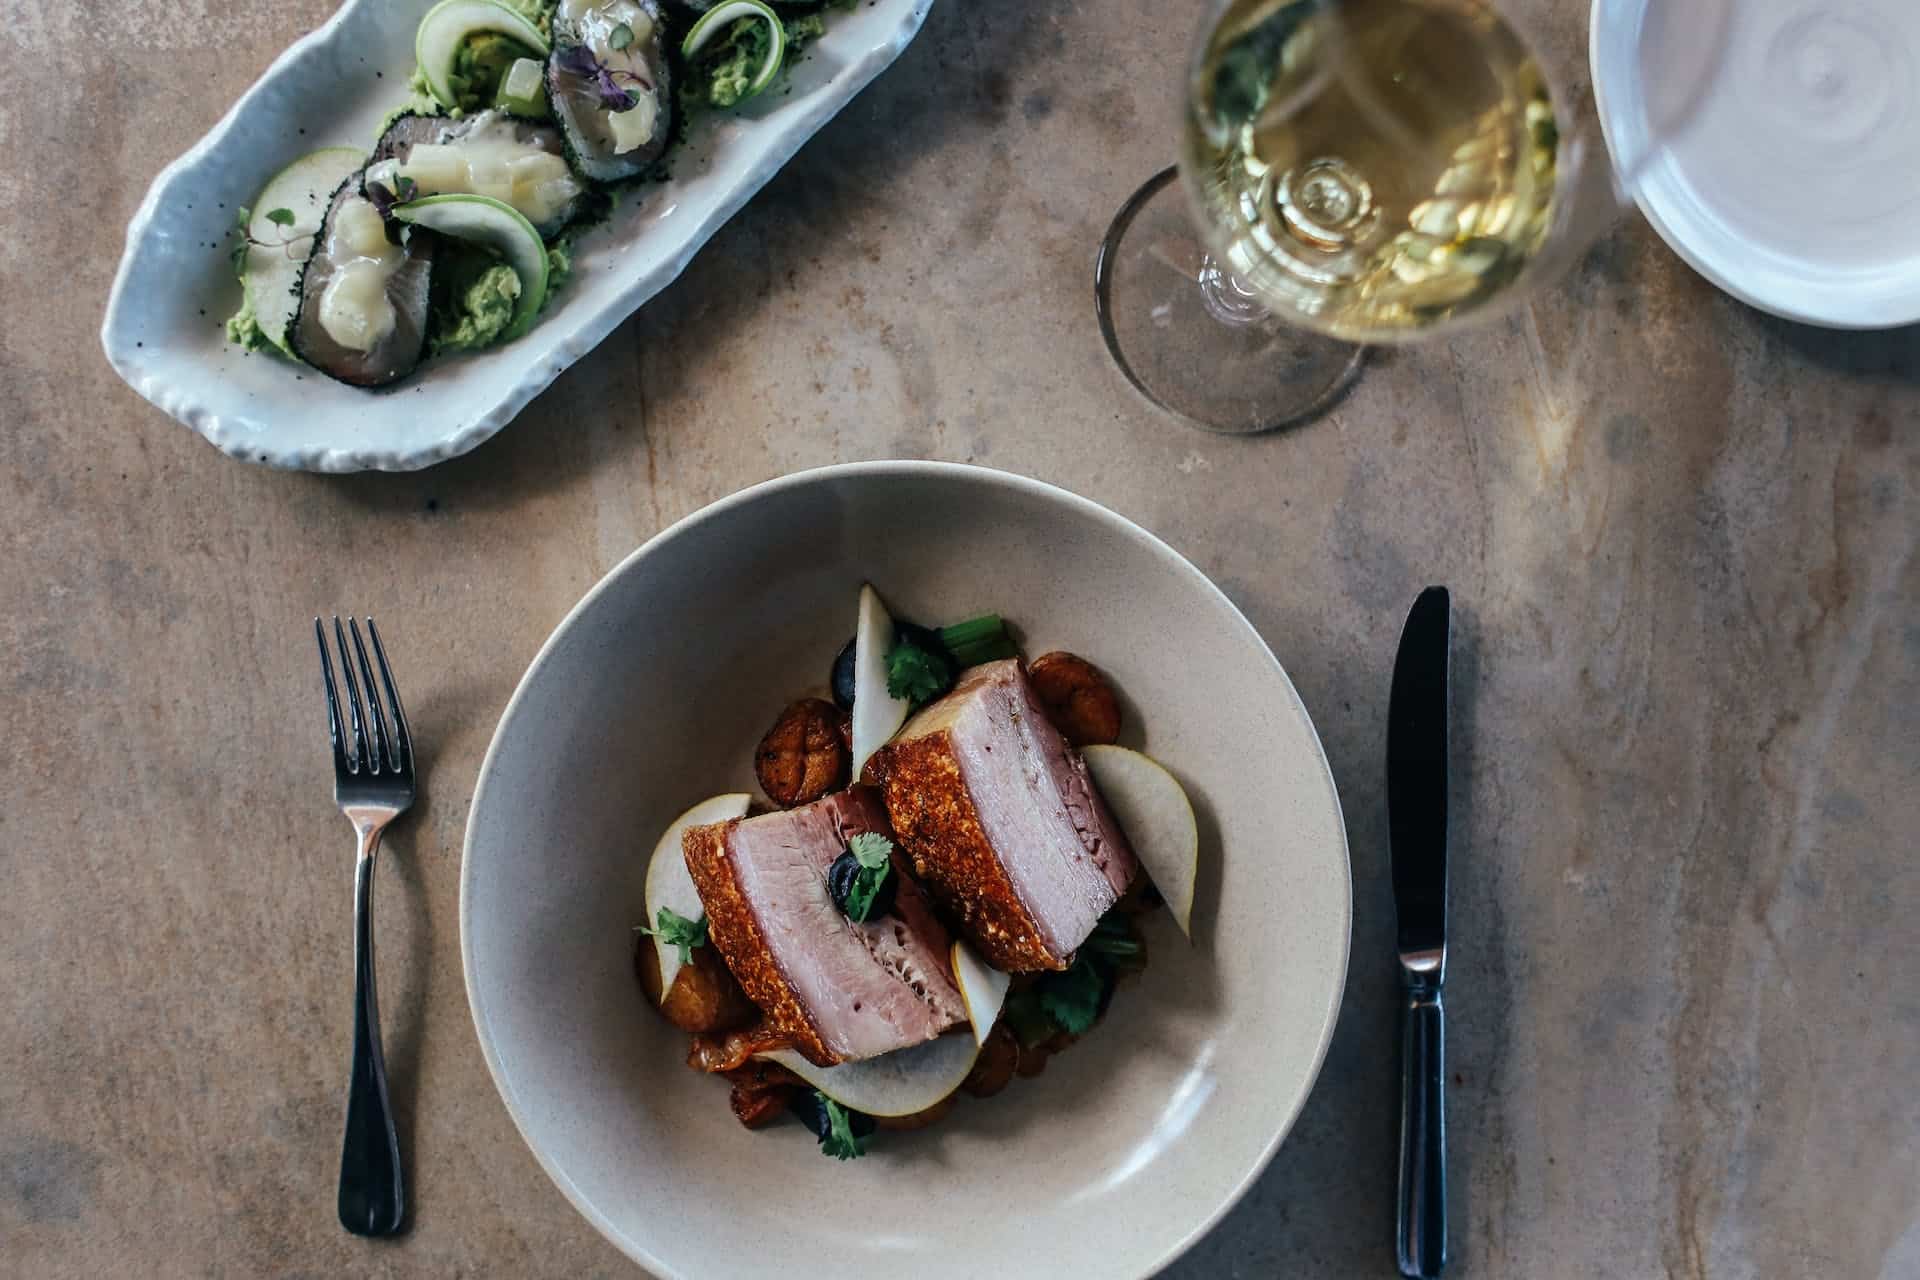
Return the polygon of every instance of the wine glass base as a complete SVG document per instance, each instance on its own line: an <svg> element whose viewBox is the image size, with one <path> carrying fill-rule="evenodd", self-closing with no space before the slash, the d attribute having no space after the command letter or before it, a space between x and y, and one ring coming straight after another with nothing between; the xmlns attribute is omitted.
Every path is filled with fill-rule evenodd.
<svg viewBox="0 0 1920 1280"><path fill-rule="evenodd" d="M1301 423L1327 410L1348 389L1364 363L1366 348L1285 325L1271 314L1207 253L1193 227L1190 212L1171 166L1147 181L1119 210L1100 246L1095 271L1096 306L1102 335L1116 364L1134 387L1157 407L1201 429L1227 434L1255 434Z"/></svg>

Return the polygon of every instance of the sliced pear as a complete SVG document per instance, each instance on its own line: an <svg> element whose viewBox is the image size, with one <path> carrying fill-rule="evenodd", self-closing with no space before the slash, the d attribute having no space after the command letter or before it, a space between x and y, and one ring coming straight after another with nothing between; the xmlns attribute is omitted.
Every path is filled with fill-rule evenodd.
<svg viewBox="0 0 1920 1280"><path fill-rule="evenodd" d="M855 637L855 699L851 714L852 776L858 779L867 760L897 732L908 716L910 705L907 700L893 697L887 690L887 658L896 641L895 624L871 584L862 585Z"/></svg>
<svg viewBox="0 0 1920 1280"><path fill-rule="evenodd" d="M1191 804L1182 786L1164 767L1142 753L1111 745L1094 745L1083 749L1094 783L1119 822L1146 873L1167 904L1180 930L1189 936L1198 858L1198 831Z"/></svg>
<svg viewBox="0 0 1920 1280"><path fill-rule="evenodd" d="M909 1116L928 1109L955 1092L971 1072L980 1048L971 1035L945 1035L923 1044L870 1059L824 1068L815 1065L793 1050L777 1050L758 1055L786 1067L822 1093L846 1107L878 1117Z"/></svg>
<svg viewBox="0 0 1920 1280"><path fill-rule="evenodd" d="M716 796L697 804L678 817L661 836L653 852L646 875L645 892L646 924L657 926L659 909L663 906L688 919L696 919L705 911L686 865L681 838L688 828L745 817L752 799L747 793L731 793ZM659 959L662 999L670 992L681 967L678 947L664 943L656 936L652 938Z"/></svg>
<svg viewBox="0 0 1920 1280"><path fill-rule="evenodd" d="M964 940L956 939L952 946L951 956L958 987L968 1011L976 1044L983 1047L998 1018L1010 985L1010 976L987 965Z"/></svg>

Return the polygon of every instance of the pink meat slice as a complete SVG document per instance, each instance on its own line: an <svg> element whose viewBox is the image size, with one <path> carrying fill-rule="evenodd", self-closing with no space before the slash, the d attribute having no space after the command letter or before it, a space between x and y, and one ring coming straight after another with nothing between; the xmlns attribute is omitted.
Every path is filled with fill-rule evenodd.
<svg viewBox="0 0 1920 1280"><path fill-rule="evenodd" d="M842 1060L860 1060L930 1040L967 1017L951 968L950 938L896 858L897 887L894 910L883 918L855 924L834 905L827 888L827 871L855 833L872 832L893 838L885 810L870 790L857 787L805 806L738 822L727 834L727 852L737 886L753 913L773 958L826 1047Z"/></svg>
<svg viewBox="0 0 1920 1280"><path fill-rule="evenodd" d="M867 775L882 785L890 817L924 884L990 964L1010 972L1065 968L1098 921L1130 885L1139 867L1125 835L1096 791L1084 761L1052 724L1017 658L970 668L949 695L914 716L868 766Z"/></svg>
<svg viewBox="0 0 1920 1280"><path fill-rule="evenodd" d="M950 738L981 825L1044 942L1060 956L1073 952L1088 938L1099 919L1128 888L1137 870L1137 860L1123 832L1094 787L1083 757L1071 748L1051 722L1016 659L974 668L952 694L958 708Z"/></svg>

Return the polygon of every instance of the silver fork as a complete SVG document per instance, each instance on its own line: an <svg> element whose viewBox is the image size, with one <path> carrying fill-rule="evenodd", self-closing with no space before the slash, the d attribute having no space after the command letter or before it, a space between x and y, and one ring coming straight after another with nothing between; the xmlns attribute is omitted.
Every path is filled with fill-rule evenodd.
<svg viewBox="0 0 1920 1280"><path fill-rule="evenodd" d="M402 1166L384 1068L375 986L372 893L375 861L384 828L413 804L417 792L413 743L374 619L365 619L382 683L377 687L357 620L348 619L354 653L349 656L347 632L336 615L333 627L345 681L351 743L345 731L324 627L317 616L314 623L326 696L334 768L336 803L354 826L358 845L355 879L355 998L353 1061L338 1191L338 1214L345 1229L364 1236L388 1236L399 1231L405 1212ZM368 695L364 709L355 670L355 658ZM391 712L391 732L379 698L382 686Z"/></svg>

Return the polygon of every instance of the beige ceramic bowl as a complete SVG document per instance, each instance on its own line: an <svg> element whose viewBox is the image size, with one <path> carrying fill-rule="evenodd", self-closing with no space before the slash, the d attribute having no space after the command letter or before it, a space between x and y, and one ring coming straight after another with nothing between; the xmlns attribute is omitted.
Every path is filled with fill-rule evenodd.
<svg viewBox="0 0 1920 1280"><path fill-rule="evenodd" d="M811 471L745 490L687 519L638 550L587 595L540 651L506 711L483 766L470 817L462 874L461 931L468 992L483 1052L511 1115L552 1180L609 1240L658 1275L696 1280L833 1275L839 1280L1045 1276L1053 1280L1127 1280L1163 1267L1221 1216L1265 1166L1308 1095L1334 1024L1347 959L1351 885L1339 803L1314 728L1279 663L1243 615L1190 563L1125 518L1056 488L989 470L925 463L880 463ZM901 616L934 622L996 609L1016 624L1029 654L1069 647L1112 673L1131 715L1127 740L1163 760L1188 784L1202 827L1202 868L1191 948L1161 913L1150 932L1151 965L1085 1042L992 1100L965 1100L933 1130L880 1136L868 1158L844 1164L823 1157L797 1122L750 1134L730 1116L724 1084L684 1068L685 1039L647 1009L632 974L633 925L642 917L643 863L660 830L688 805L723 790L751 790L750 750L780 707L803 688L824 684L831 659L852 630L861 580L872 579Z"/></svg>

